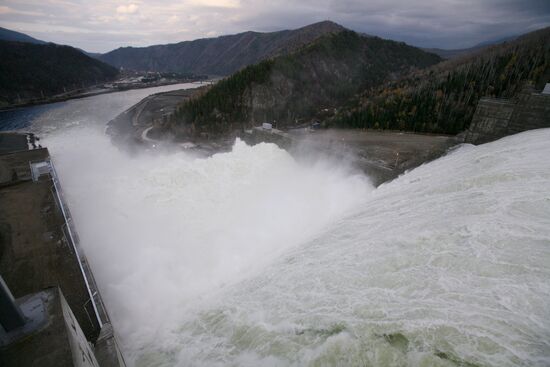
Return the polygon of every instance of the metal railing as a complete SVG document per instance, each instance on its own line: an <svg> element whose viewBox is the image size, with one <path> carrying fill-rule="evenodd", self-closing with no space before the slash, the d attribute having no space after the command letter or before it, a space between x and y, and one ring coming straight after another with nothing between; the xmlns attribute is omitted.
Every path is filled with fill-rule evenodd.
<svg viewBox="0 0 550 367"><path fill-rule="evenodd" d="M73 222L72 216L67 205L66 205L59 179L53 163L48 158L47 162L50 168L50 174L53 184L52 190L56 199L65 221L66 232L68 235L68 241L72 247L78 262L90 299L100 330L105 323L110 323L110 320L102 300L99 294L98 288L89 264L80 245L80 241Z"/></svg>

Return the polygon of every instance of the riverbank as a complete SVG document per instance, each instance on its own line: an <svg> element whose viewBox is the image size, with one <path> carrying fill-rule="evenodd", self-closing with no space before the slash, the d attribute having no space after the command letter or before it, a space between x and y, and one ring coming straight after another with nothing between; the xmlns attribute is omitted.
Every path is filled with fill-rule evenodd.
<svg viewBox="0 0 550 367"><path fill-rule="evenodd" d="M126 91L130 90L151 88L177 84L186 83L210 83L210 81L194 80L172 80L167 81L148 83L137 83L120 85L114 84L104 84L76 90L53 96L37 99L27 100L20 103L12 104L4 106L0 105L0 111L7 111L27 107L62 102L70 100L90 97L99 95Z"/></svg>
<svg viewBox="0 0 550 367"><path fill-rule="evenodd" d="M155 122L166 118L173 113L179 104L189 98L202 87L197 85L197 88L183 89L153 94L145 98L108 122L106 132L113 140L117 144L132 149L136 146L152 146L156 143L147 137L147 133Z"/></svg>

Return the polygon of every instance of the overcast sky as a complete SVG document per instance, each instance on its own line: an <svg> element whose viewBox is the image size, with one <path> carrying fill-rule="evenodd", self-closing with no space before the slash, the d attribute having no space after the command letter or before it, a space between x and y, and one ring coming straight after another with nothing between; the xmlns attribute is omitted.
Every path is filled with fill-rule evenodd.
<svg viewBox="0 0 550 367"><path fill-rule="evenodd" d="M127 1L87 0L0 0L0 26L25 33L42 40L79 47L91 52L105 52L123 46L145 46L153 44L168 43L242 32L247 30L268 31L297 28L317 21L331 20L351 29L424 47L459 48L468 47L487 40L493 40L550 26L550 0L177 0L131 0Z"/></svg>

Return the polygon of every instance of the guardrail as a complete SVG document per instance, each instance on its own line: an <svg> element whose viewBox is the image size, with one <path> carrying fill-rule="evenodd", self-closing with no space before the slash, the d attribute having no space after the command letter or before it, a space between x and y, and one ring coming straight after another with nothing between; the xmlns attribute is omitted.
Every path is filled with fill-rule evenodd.
<svg viewBox="0 0 550 367"><path fill-rule="evenodd" d="M98 340L96 340L96 348L99 342L102 357L109 365L116 366L125 367L126 363L123 356L116 336L112 328L111 322L100 294L90 266L81 247L80 242L71 213L65 200L58 175L51 159L49 157L39 161L29 161L31 176L33 181L38 181L42 175L47 175L53 184L50 189L55 200L63 216L64 222L61 228L64 240L74 253L86 287L89 298L83 305L84 310L88 318L94 329L99 328ZM89 305L92 306L95 323L92 319Z"/></svg>
<svg viewBox="0 0 550 367"><path fill-rule="evenodd" d="M47 159L49 167L49 173L53 183L52 190L60 208L65 221L65 226L68 236L67 240L71 244L81 271L99 327L101 329L105 323L110 323L110 320L102 300L100 296L98 288L89 264L80 245L80 241L73 222L72 216L67 205L66 205L59 179L52 161Z"/></svg>

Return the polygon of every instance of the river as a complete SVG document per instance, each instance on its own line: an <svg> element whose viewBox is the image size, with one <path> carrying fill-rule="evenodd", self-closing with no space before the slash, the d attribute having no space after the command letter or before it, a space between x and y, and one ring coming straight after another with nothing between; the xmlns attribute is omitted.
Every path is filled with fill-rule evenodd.
<svg viewBox="0 0 550 367"><path fill-rule="evenodd" d="M0 111L0 131L9 130L20 130L31 131L41 135L48 134L57 129L80 125L89 127L98 125L104 127L105 121L109 121L144 98L152 94L174 90L200 87L200 83L183 83L151 88L138 89L105 94L55 103L15 109L6 111Z"/></svg>
<svg viewBox="0 0 550 367"><path fill-rule="evenodd" d="M28 129L40 134L54 159L85 250L131 366L550 366L550 184L550 129L530 131L481 146L464 145L438 160L425 164L375 189L367 177L340 161L318 160L304 165L271 143L251 147L237 140L232 151L200 159L186 153L168 154L151 152L132 157L113 146L103 132L106 122L152 91L140 90L99 96L21 110L18 116L0 114L1 125Z"/></svg>

